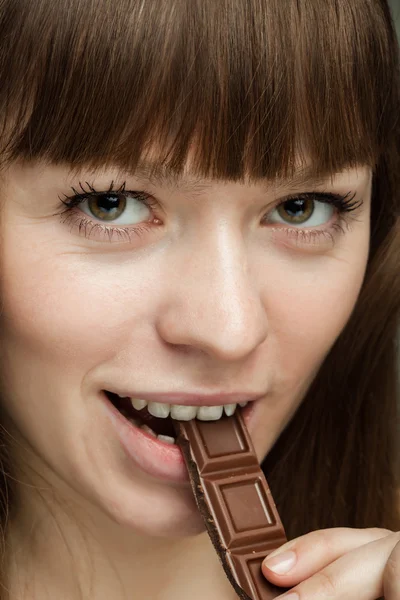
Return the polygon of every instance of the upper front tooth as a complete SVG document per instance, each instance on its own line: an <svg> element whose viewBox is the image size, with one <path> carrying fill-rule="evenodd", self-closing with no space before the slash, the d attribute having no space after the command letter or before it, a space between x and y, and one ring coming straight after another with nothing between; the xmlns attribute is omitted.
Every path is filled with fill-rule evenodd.
<svg viewBox="0 0 400 600"><path fill-rule="evenodd" d="M198 410L198 408L194 406L174 405L171 408L171 417L178 420L187 421L191 420L195 418Z"/></svg>
<svg viewBox="0 0 400 600"><path fill-rule="evenodd" d="M239 403L240 407L245 407L248 403L248 401L244 401L246 402L241 402Z"/></svg>
<svg viewBox="0 0 400 600"><path fill-rule="evenodd" d="M201 406L197 411L197 419L202 420L217 420L221 418L223 411L223 406L221 405L219 406Z"/></svg>
<svg viewBox="0 0 400 600"><path fill-rule="evenodd" d="M146 405L147 407L147 401L141 399L135 398L131 398L131 402L133 407L137 410L142 410Z"/></svg>
<svg viewBox="0 0 400 600"><path fill-rule="evenodd" d="M232 416L236 410L237 404L230 404L222 406L204 406L200 407L184 405L172 405L165 403L155 402L151 402L138 398L131 398L132 406L139 411L146 407L151 415L160 418L166 418L169 416L177 420L188 421L196 418L203 421L212 420L217 420L221 418L224 412L228 416ZM242 405L248 404L247 402L240 404Z"/></svg>
<svg viewBox="0 0 400 600"><path fill-rule="evenodd" d="M224 410L226 415L228 416L232 416L234 413L236 409L237 403L233 404L224 405Z"/></svg>
<svg viewBox="0 0 400 600"><path fill-rule="evenodd" d="M147 407L150 414L156 417L161 418L166 418L169 416L170 412L170 405L168 404L156 402L149 402L148 407Z"/></svg>

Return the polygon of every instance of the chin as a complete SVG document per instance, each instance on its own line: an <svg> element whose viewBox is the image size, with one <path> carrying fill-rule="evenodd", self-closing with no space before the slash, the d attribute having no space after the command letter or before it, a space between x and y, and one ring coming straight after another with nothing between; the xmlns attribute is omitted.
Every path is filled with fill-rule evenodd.
<svg viewBox="0 0 400 600"><path fill-rule="evenodd" d="M105 513L110 520L120 528L123 529L124 535L129 535L129 531L142 536L170 538L180 538L200 535L206 530L203 520L195 502L191 488L185 487L172 488L166 485L149 486L146 490L142 482L138 483L130 481L131 491L125 489L124 493L116 494L114 489L110 491L110 495L108 500L99 495L94 499L101 512ZM137 489L132 492L132 486Z"/></svg>

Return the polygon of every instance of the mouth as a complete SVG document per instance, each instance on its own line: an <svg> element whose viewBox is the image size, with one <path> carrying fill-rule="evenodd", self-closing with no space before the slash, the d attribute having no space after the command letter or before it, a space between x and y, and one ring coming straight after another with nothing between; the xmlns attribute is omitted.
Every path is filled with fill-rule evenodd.
<svg viewBox="0 0 400 600"><path fill-rule="evenodd" d="M249 402L242 402L238 404L229 404L214 406L203 406L171 405L166 403L152 402L137 398L122 397L112 392L104 390L105 395L112 404L122 415L126 419L133 425L153 437L166 444L175 444L175 432L172 420L185 421L196 419L204 421L213 421L232 416L237 409L242 411Z"/></svg>

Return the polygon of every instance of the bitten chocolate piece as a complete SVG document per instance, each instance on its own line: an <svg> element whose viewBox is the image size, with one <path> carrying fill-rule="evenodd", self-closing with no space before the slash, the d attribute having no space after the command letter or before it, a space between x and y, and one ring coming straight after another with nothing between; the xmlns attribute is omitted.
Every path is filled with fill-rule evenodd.
<svg viewBox="0 0 400 600"><path fill-rule="evenodd" d="M260 467L250 438L239 410L232 417L224 417L217 421L173 421L177 436L177 444L181 447L188 469L197 505L204 519L207 530L229 580L241 600L272 600L287 590L274 586L265 579L261 571L262 561L267 555L287 541L284 529L264 475Z"/></svg>

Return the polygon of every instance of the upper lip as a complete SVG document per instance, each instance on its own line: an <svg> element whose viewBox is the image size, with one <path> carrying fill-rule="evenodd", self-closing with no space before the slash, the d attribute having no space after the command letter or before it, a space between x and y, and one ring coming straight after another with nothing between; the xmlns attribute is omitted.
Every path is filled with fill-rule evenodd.
<svg viewBox="0 0 400 600"><path fill-rule="evenodd" d="M266 394L243 393L239 392L233 393L216 393L212 394L202 393L174 392L154 393L136 392L112 391L122 397L139 398L151 402L157 402L169 404L175 404L195 406L214 406L238 403L243 402L252 402L258 400Z"/></svg>

